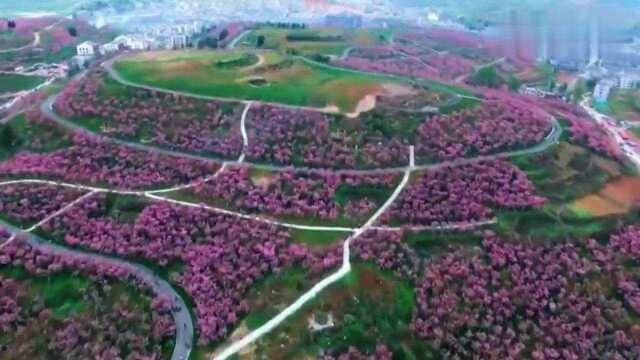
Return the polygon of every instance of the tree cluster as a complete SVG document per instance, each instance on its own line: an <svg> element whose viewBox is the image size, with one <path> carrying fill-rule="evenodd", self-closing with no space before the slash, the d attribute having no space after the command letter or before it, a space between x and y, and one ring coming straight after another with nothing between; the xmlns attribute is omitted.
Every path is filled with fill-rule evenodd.
<svg viewBox="0 0 640 360"><path fill-rule="evenodd" d="M405 139L385 136L363 128L353 131L335 130L341 126L334 126L343 118L335 117L314 111L294 110L279 107L263 105L252 108L249 115L249 146L246 153L250 159L261 162L321 168L344 168L349 169L394 166L408 165L409 145Z"/></svg>
<svg viewBox="0 0 640 360"><path fill-rule="evenodd" d="M375 353L368 355L363 353L354 347L350 347L347 352L344 353L337 356L325 356L320 359L323 360L393 360L393 353L383 344L379 344L376 348Z"/></svg>
<svg viewBox="0 0 640 360"><path fill-rule="evenodd" d="M104 184L120 188L136 189L179 183L186 183L213 173L219 165L211 162L187 159L137 150L111 142L93 139L81 134L75 134L72 146L43 154L24 152L0 163L0 174L7 176L30 176L54 178L72 182L80 182L99 185Z"/></svg>
<svg viewBox="0 0 640 360"><path fill-rule="evenodd" d="M636 250L640 232L633 226L621 234L612 236L610 243L603 245L593 240L532 247L512 242L503 241L491 234L486 234L480 254L467 254L460 250L427 264L417 288L418 303L412 328L416 335L431 342L444 357L521 358L543 359L636 358L640 356L639 328L632 319L637 316L638 305L637 269L629 270L628 261L638 261Z"/></svg>
<svg viewBox="0 0 640 360"><path fill-rule="evenodd" d="M67 118L75 119L81 123L85 119L101 119L101 131L120 138L139 140L167 148L186 151L193 153L212 154L227 158L237 158L242 148L242 140L239 125L242 109L240 103L198 100L188 97L140 89L135 90L125 96L120 94L112 95L104 95L103 72L95 72L83 81L77 81L69 84L57 99L54 105L55 110Z"/></svg>
<svg viewBox="0 0 640 360"><path fill-rule="evenodd" d="M424 122L419 129L420 136L417 141L416 151L421 160L432 161L445 160L491 154L529 147L539 143L550 133L552 126L549 115L537 107L504 93L486 98L479 106L449 115L439 115Z"/></svg>
<svg viewBox="0 0 640 360"><path fill-rule="evenodd" d="M530 183L525 174L516 167L505 161L497 160L491 161L481 161L459 166L452 166L426 171L418 180L407 187L396 201L388 215L390 221L414 225L441 226L452 224L466 224L490 219L493 215L492 208L509 209L522 209L540 206L545 200L534 195L534 186Z"/></svg>
<svg viewBox="0 0 640 360"><path fill-rule="evenodd" d="M23 225L35 223L43 219L47 216L55 212L82 195L80 191L47 185L18 184L0 187L0 213L13 221Z"/></svg>
<svg viewBox="0 0 640 360"><path fill-rule="evenodd" d="M72 246L78 246L96 252L147 260L163 266L175 263L184 263L184 271L173 276L173 280L184 288L194 302L200 341L205 344L222 339L230 332L241 316L248 311L244 298L253 284L265 275L296 263L302 264L317 274L332 268L341 262L341 252L334 250L324 254L315 254L302 245L290 243L290 232L277 226L230 216L216 214L195 208L174 206L164 203L155 203L144 208L133 223L121 222L108 216L106 198L104 194L98 194L84 201L44 225L43 229Z"/></svg>
<svg viewBox="0 0 640 360"><path fill-rule="evenodd" d="M329 172L321 172L310 174L296 173L293 169L263 176L252 175L250 167L239 167L227 170L215 179L195 187L193 193L201 199L209 199L210 201L223 200L232 207L251 213L261 213L279 216L309 217L334 220L339 217L349 216L353 219L365 219L377 206L373 200L366 197L348 200L342 205L336 201L336 194L340 186L356 187L363 186L369 186L380 189L388 189L394 186L397 177L392 174L371 176L359 175L339 175Z"/></svg>
<svg viewBox="0 0 640 360"><path fill-rule="evenodd" d="M93 302L93 306L85 313L69 316L64 319L60 319L44 306L41 298L25 297L29 289L21 289L20 284L14 281L0 278L0 327L3 331L2 339L12 341L15 346L12 350L17 358L35 351L41 354L43 344L39 343L44 337L46 350L62 356L56 358L119 358L156 359L162 355L161 343L173 340L175 328L171 314L171 304L158 297L153 302L145 299L148 295L146 287L134 277L129 269L115 265L72 255L50 255L32 247L21 238L0 250L0 265L22 267L34 276L47 276L62 272L68 272L72 275L87 274L95 281L96 286L85 295L85 300ZM142 294L150 308L141 309L139 304L128 298L119 298L111 307L107 300L112 284L117 281L127 281L144 290ZM33 329L38 329L35 335Z"/></svg>
<svg viewBox="0 0 640 360"><path fill-rule="evenodd" d="M571 140L577 143L585 146L599 153L614 159L621 159L623 155L613 140L597 124L586 112L560 100L549 100L544 103L552 112L562 120L568 122L569 126L568 131L571 135Z"/></svg>

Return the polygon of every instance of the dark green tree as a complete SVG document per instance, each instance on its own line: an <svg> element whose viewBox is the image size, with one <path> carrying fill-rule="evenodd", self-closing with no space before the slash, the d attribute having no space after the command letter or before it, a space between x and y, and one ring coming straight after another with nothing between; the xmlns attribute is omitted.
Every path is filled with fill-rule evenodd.
<svg viewBox="0 0 640 360"><path fill-rule="evenodd" d="M70 27L68 27L67 30L70 36L75 37L77 37L78 33L76 28L72 26Z"/></svg>
<svg viewBox="0 0 640 360"><path fill-rule="evenodd" d="M496 88L500 86L502 82L496 70L493 66L484 66L479 69L474 73L473 78L473 82L475 85Z"/></svg>

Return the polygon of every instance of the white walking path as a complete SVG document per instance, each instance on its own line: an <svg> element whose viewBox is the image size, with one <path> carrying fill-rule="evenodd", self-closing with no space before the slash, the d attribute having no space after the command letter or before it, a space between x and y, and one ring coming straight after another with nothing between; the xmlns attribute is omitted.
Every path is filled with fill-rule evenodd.
<svg viewBox="0 0 640 360"><path fill-rule="evenodd" d="M95 191L91 191L81 196L63 207L55 212L49 215L37 223L28 228L23 230L24 232L29 233L33 232L44 224L56 217L62 214L70 209L74 206L88 198L96 193ZM14 234L6 241L0 245L0 250L2 249L11 243L17 238L16 233L12 233Z"/></svg>
<svg viewBox="0 0 640 360"><path fill-rule="evenodd" d="M66 205L57 211L49 215L37 223L24 230L27 232L32 232L49 221L67 211L77 204L94 195L97 191L91 191L71 202Z"/></svg>
<svg viewBox="0 0 640 360"><path fill-rule="evenodd" d="M217 213L241 218L284 227L289 228L303 230L320 231L352 232L356 229L344 227L322 226L303 225L277 221L257 215L250 215L215 207L200 203L193 203L159 196L149 193L145 193L144 196L154 200L166 202L187 207L197 208Z"/></svg>
<svg viewBox="0 0 640 360"><path fill-rule="evenodd" d="M237 162L238 163L243 163L246 156L246 153L248 149L248 136L246 128L246 119L252 104L250 100L246 105L241 116L240 126L243 143L243 149L241 154Z"/></svg>
<svg viewBox="0 0 640 360"><path fill-rule="evenodd" d="M409 181L412 170L410 166L405 172L402 180L388 199L364 225L356 230L343 244L343 260L341 268L336 272L325 278L319 282L294 302L270 320L260 327L254 330L241 339L235 342L218 354L211 357L215 360L225 360L271 331L292 315L302 308L306 303L314 298L324 289L340 280L351 271L350 252L350 243L370 229L401 193ZM414 147L410 146L410 164L414 166Z"/></svg>

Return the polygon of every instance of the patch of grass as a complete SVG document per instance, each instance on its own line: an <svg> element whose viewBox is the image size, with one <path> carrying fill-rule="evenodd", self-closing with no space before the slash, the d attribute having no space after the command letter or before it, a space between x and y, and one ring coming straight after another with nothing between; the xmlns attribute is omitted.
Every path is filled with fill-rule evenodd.
<svg viewBox="0 0 640 360"><path fill-rule="evenodd" d="M276 315L277 315L277 311L273 309L262 311L255 311L246 316L244 320L247 327L250 331L258 328L263 325Z"/></svg>
<svg viewBox="0 0 640 360"><path fill-rule="evenodd" d="M610 234L626 225L634 224L639 218L638 214L634 212L618 216L612 216L597 218L587 218L576 214L570 209L566 207L546 206L540 210L535 210L511 212L503 212L498 215L499 222L494 228L506 238L519 239L538 243L573 238L595 238L601 240L607 240Z"/></svg>
<svg viewBox="0 0 640 360"><path fill-rule="evenodd" d="M292 229L292 240L297 243L300 243L312 246L316 246L325 247L333 245L349 236L349 233L345 232L337 231L316 231L310 230Z"/></svg>
<svg viewBox="0 0 640 360"><path fill-rule="evenodd" d="M580 146L570 144L566 142L561 142L558 145L541 154L518 156L510 158L511 162L524 171L529 179L535 186L538 194L543 196L555 204L564 204L583 196L596 191L609 181L624 174L626 170L623 165L600 156L592 151Z"/></svg>
<svg viewBox="0 0 640 360"><path fill-rule="evenodd" d="M636 121L640 120L640 93L638 90L631 89L627 90L617 90L611 94L607 102L603 104L595 104L598 110L611 116L619 120L629 120Z"/></svg>
<svg viewBox="0 0 640 360"><path fill-rule="evenodd" d="M472 248L481 246L482 236L477 233L452 231L450 232L441 232L426 231L422 232L407 232L404 236L404 241L414 249L419 256L427 258L434 257L447 253L451 246L459 246Z"/></svg>
<svg viewBox="0 0 640 360"><path fill-rule="evenodd" d="M446 115L461 111L468 108L471 108L481 103L481 101L471 98L461 97L456 100L450 103L448 103L442 106L438 107L438 111L442 114Z"/></svg>
<svg viewBox="0 0 640 360"><path fill-rule="evenodd" d="M34 36L31 34L19 34L14 31L3 30L5 31L0 31L0 50L20 48L29 44L33 41Z"/></svg>
<svg viewBox="0 0 640 360"><path fill-rule="evenodd" d="M138 196L128 195L121 195L110 193L106 195L106 215L120 222L133 223L141 212L143 211L148 204L144 199Z"/></svg>
<svg viewBox="0 0 640 360"><path fill-rule="evenodd" d="M14 74L0 73L0 94L13 93L34 88L39 85L43 83L46 79L42 77L36 76L24 75L18 74Z"/></svg>
<svg viewBox="0 0 640 360"><path fill-rule="evenodd" d="M374 38L367 32L358 30L352 32L336 29L313 28L301 29L286 29L271 27L262 27L248 34L242 42L242 45L253 48L257 47L258 37L264 37L264 44L259 48L276 50L285 53L292 53L304 56L327 55L339 55L348 47L351 42L373 43Z"/></svg>
<svg viewBox="0 0 640 360"><path fill-rule="evenodd" d="M375 351L375 346L380 343L386 344L400 360L413 358L428 359L434 355L427 344L415 340L410 334L409 328L415 303L415 295L411 285L394 277L389 273L381 271L369 264L355 263L350 274L342 280L326 290L323 296L316 298L281 326L281 332L268 335L259 343L255 353L256 358L299 359L309 357L316 357L323 353L340 353L346 351L350 345L368 353ZM308 318L319 317L333 318L335 326L324 330L314 332L308 328Z"/></svg>
<svg viewBox="0 0 640 360"><path fill-rule="evenodd" d="M381 187L370 185L361 185L353 186L342 182L337 188L335 198L337 203L344 206L350 201L367 198L379 204L381 204L388 199L393 192L395 188L385 187Z"/></svg>
<svg viewBox="0 0 640 360"><path fill-rule="evenodd" d="M19 152L26 151L45 153L69 146L73 143L63 130L52 124L31 124L27 121L25 116L22 114L17 116L6 124L0 124L0 161L7 159Z"/></svg>

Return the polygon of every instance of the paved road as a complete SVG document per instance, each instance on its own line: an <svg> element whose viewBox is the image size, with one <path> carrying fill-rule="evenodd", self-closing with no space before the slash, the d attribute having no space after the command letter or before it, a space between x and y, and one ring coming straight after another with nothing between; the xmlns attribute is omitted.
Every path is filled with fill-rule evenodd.
<svg viewBox="0 0 640 360"><path fill-rule="evenodd" d="M187 360L192 350L194 335L194 329L192 319L187 307L180 295L175 291L169 283L144 266L126 261L118 258L74 249L51 243L30 232L19 229L1 220L0 225L12 233L21 235L21 238L34 248L48 254L64 256L70 255L86 259L90 261L103 262L109 263L126 269L135 277L150 287L157 296L163 296L174 300L177 305L172 313L172 316L176 325L176 334L175 345L171 360Z"/></svg>
<svg viewBox="0 0 640 360"><path fill-rule="evenodd" d="M614 121L607 116L599 112L591 106L591 98L585 96L585 97L580 104L583 109L601 126L617 144L622 151L626 156L636 167L640 169L640 152L639 152L623 138L622 134L628 130L616 126Z"/></svg>

